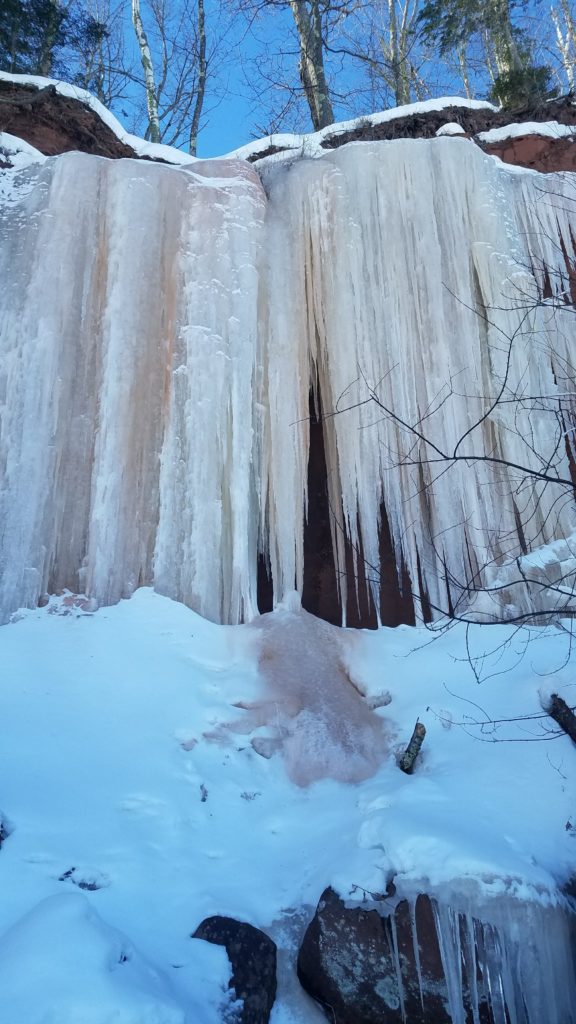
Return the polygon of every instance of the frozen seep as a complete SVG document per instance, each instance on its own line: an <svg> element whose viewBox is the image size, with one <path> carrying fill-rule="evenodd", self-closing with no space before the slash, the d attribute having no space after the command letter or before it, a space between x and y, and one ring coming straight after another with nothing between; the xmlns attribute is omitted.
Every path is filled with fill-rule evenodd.
<svg viewBox="0 0 576 1024"><path fill-rule="evenodd" d="M576 979L571 951L575 920L566 905L519 899L505 894L478 899L478 893L455 892L451 884L445 892L437 891L431 897L409 896L403 913L390 916L389 940L395 969L390 993L402 1009L403 1018L409 1021L420 1005L430 1010L430 1000L439 999L446 1009L453 1024L478 1024L487 1019L496 1024L572 1024L575 1020ZM428 918L428 906L432 913L432 922Z"/></svg>
<svg viewBox="0 0 576 1024"><path fill-rule="evenodd" d="M573 527L572 502L560 501L555 486L522 486L523 474L502 464L460 462L447 468L429 461L430 449L405 426L421 428L442 451L452 451L499 390L508 364L509 395L555 396L568 378L572 324L549 309L531 308L538 287L566 288L565 254L573 258L571 176L546 175L547 193L534 173L505 170L464 139L353 144L315 159L265 169L266 198L256 172L242 161L197 162L188 170L68 154L13 173L14 190L0 202L2 306L0 322L0 618L64 586L109 604L147 583L216 621L239 622L255 615L257 552L270 563L276 604L303 585L310 385L322 410L336 568L345 608L345 549L351 543L358 574L370 576L376 607L383 509L397 564L436 609L470 604L465 581L490 586L520 545L528 551L569 535ZM563 478L569 471L547 413L510 402L477 428L458 452L491 455L530 469L553 462ZM478 616L540 597L515 588L476 600ZM367 400L371 388L395 419Z"/></svg>

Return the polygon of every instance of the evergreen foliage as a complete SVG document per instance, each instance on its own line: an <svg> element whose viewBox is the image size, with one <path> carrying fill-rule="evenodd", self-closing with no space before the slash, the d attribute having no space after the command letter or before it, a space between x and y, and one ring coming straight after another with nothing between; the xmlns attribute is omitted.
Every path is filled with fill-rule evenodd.
<svg viewBox="0 0 576 1024"><path fill-rule="evenodd" d="M59 52L65 44L68 27L68 12L52 0L1 0L0 9L0 68L13 73L51 74L55 68Z"/></svg>
<svg viewBox="0 0 576 1024"><path fill-rule="evenodd" d="M553 97L559 91L551 86L551 69L547 66L536 66L531 63L523 67L511 69L508 73L501 74L496 79L489 95L489 99L505 108L517 108L525 106L532 106Z"/></svg>
<svg viewBox="0 0 576 1024"><path fill-rule="evenodd" d="M71 53L93 48L107 32L106 26L84 11L69 4L65 6L54 0L0 0L0 69L13 73L35 74L49 76L74 77L70 72Z"/></svg>

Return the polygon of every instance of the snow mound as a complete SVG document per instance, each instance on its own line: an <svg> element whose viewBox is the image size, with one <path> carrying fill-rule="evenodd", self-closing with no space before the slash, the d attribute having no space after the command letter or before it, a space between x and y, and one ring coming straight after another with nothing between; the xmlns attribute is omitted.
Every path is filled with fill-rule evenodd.
<svg viewBox="0 0 576 1024"><path fill-rule="evenodd" d="M161 974L149 965L120 932L104 923L85 897L79 894L46 897L0 938L0 988L2 992L3 1019L13 1024L94 1024L184 1024L185 1015L172 998Z"/></svg>
<svg viewBox="0 0 576 1024"><path fill-rule="evenodd" d="M10 168L20 170L34 163L43 163L47 158L38 150L23 140L6 132L0 132L0 169L5 161Z"/></svg>

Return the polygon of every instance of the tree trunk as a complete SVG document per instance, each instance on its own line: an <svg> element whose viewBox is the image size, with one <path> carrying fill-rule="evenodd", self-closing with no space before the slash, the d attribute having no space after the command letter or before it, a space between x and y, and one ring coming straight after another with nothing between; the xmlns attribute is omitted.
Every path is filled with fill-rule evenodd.
<svg viewBox="0 0 576 1024"><path fill-rule="evenodd" d="M494 50L494 55L499 75L507 75L514 71L522 70L524 64L514 36L510 13L509 0L491 0L492 9L490 33Z"/></svg>
<svg viewBox="0 0 576 1024"><path fill-rule="evenodd" d="M549 702L545 708L547 712L566 734L576 743L576 716L563 699L556 694L552 694Z"/></svg>
<svg viewBox="0 0 576 1024"><path fill-rule="evenodd" d="M59 9L57 0L51 0L51 10L48 18L44 35L42 39L38 70L39 74L45 77L49 77L52 70L54 59L54 49L59 27L62 19L62 13Z"/></svg>
<svg viewBox="0 0 576 1024"><path fill-rule="evenodd" d="M206 45L206 33L204 0L197 0L198 21L197 25L198 35L198 84L190 132L189 151L191 155L195 156L197 152L197 140L205 93L207 70Z"/></svg>
<svg viewBox="0 0 576 1024"><path fill-rule="evenodd" d="M574 65L576 50L576 30L572 13L568 0L560 0L560 7L562 12L563 26L557 8L551 7L551 15L555 30L558 48L561 55L562 63L567 80L569 90L573 93L575 84L575 74Z"/></svg>
<svg viewBox="0 0 576 1024"><path fill-rule="evenodd" d="M334 116L325 74L323 54L323 46L321 16L318 0L289 0L299 39L300 53L300 76L308 104L314 129L318 130L334 122Z"/></svg>
<svg viewBox="0 0 576 1024"><path fill-rule="evenodd" d="M161 137L158 110L158 104L156 92L154 70L152 58L140 11L140 0L132 0L132 19L139 48L142 66L144 74L149 125L147 134L150 140L155 143L159 142Z"/></svg>

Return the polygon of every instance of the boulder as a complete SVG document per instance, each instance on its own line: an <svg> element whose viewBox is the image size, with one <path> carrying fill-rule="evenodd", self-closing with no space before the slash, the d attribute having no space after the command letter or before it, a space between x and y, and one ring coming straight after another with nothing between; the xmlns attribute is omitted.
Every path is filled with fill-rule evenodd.
<svg viewBox="0 0 576 1024"><path fill-rule="evenodd" d="M221 916L214 916L204 920L191 936L225 947L232 969L230 985L235 991L236 998L244 1002L238 1018L242 1024L268 1024L272 1007L276 996L276 945L268 936L252 925Z"/></svg>
<svg viewBox="0 0 576 1024"><path fill-rule="evenodd" d="M382 912L362 906L347 906L332 889L328 887L322 895L315 914L305 934L298 956L298 975L301 983L309 994L324 1006L333 1024L417 1024L450 1024L449 998L438 938L435 901L426 895L419 895L415 902L401 901L392 909L383 899ZM479 979L475 979L474 986L476 1019L485 1024L493 1020ZM462 983L462 1000L466 1019L472 1021L473 1016L464 960ZM465 936L461 935L461 950L465 950ZM463 927L463 921L457 916L458 929Z"/></svg>

